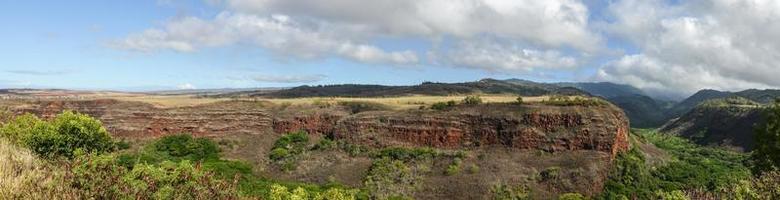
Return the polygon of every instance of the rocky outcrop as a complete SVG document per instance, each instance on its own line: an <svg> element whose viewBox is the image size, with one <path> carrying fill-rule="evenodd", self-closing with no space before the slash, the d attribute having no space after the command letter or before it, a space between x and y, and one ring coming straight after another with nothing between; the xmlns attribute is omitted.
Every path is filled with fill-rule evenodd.
<svg viewBox="0 0 780 200"><path fill-rule="evenodd" d="M350 116L341 121L334 132L335 138L370 146L430 146L440 148L475 148L485 146L501 146L522 149L537 149L553 152L579 150L593 150L607 152L613 155L628 149L628 121L621 111L610 106L585 108L581 107L524 106L504 104L461 108L446 112L427 111L387 112L369 112Z"/></svg>
<svg viewBox="0 0 780 200"><path fill-rule="evenodd" d="M165 109L157 108L145 103L119 101L115 100L91 100L89 101L40 101L14 108L16 113L32 113L45 118L50 118L65 110L74 110L98 118L112 134L122 137L154 137L168 134L189 133L196 135L208 136L236 133L256 133L270 132L272 120L265 110L253 102L226 102L189 107Z"/></svg>
<svg viewBox="0 0 780 200"><path fill-rule="evenodd" d="M593 150L615 154L628 149L628 121L622 111L612 106L568 106L564 107L540 105L491 104L476 106L458 106L448 111L422 110L403 110L373 111L351 114L347 108L333 107L326 108L314 107L299 107L279 109L262 103L247 101L233 101L178 108L158 108L144 103L109 100L93 100L89 101L41 101L15 107L16 113L31 112L49 119L63 110L73 110L88 114L101 120L112 133L121 137L154 137L167 134L184 133L212 136L237 133L261 134L274 133L278 134L303 130L311 134L328 135L341 140L372 147L399 146L426 146L452 149L497 146L519 149L536 149L553 152L580 150Z"/></svg>

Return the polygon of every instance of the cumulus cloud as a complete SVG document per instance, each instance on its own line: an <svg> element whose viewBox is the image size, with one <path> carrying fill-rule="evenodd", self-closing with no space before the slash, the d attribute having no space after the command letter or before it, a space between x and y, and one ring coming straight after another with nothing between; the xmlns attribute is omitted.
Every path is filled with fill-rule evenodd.
<svg viewBox="0 0 780 200"><path fill-rule="evenodd" d="M322 19L335 23L358 27L364 32L383 33L399 36L417 35L434 37L451 36L466 38L475 37L486 34L531 42L550 47L557 47L565 45L581 49L593 50L599 46L600 38L588 29L589 11L581 1L573 0L519 0L515 1L493 0L378 0L371 1L359 0L225 0L229 8L244 12L264 15L279 13L283 13L296 17Z"/></svg>
<svg viewBox="0 0 780 200"><path fill-rule="evenodd" d="M275 15L268 17L262 17L255 15L227 12L223 12L212 20L205 20L194 17L187 17L171 21L162 28L158 29L150 29L140 33L131 35L121 41L116 41L111 45L121 48L147 52L162 49L170 49L185 52L190 52L205 47L215 47L236 44L251 44L273 50L278 53L309 59L331 54L366 63L385 63L406 65L418 63L417 55L410 51L399 51L389 52L369 44L355 42L345 39L334 33L319 31L317 27L308 27L297 22L284 15Z"/></svg>
<svg viewBox="0 0 780 200"><path fill-rule="evenodd" d="M432 52L433 59L441 59L446 64L463 67L477 68L494 72L530 72L537 68L550 69L572 69L577 67L577 61L574 57L566 56L559 52L554 50L540 50L526 47L516 44L504 44L494 41L480 40L482 41L462 41L453 48L445 52L444 55L437 55Z"/></svg>
<svg viewBox="0 0 780 200"><path fill-rule="evenodd" d="M192 52L203 48L242 44L254 45L282 55L308 59L312 59L335 56L363 63L378 64L407 65L429 64L440 61L453 66L492 70L526 71L537 68L569 69L578 55L561 55L561 49L573 49L588 53L598 52L603 48L602 37L589 28L589 10L583 3L577 0L523 0L515 1L493 0L378 0L374 1L354 0L224 0L212 1L226 9L212 19L185 17L172 20L159 27L132 34L110 45L114 47L145 52L167 49L183 52ZM524 44L518 47L509 46L495 47L483 46L484 52L475 47L457 52L437 52L441 49L388 50L377 43L388 38L404 40L424 38L435 46L446 37L464 44L470 44L484 37L490 37ZM445 60L421 60L417 52L430 52ZM505 48L511 52L495 56L485 55Z"/></svg>
<svg viewBox="0 0 780 200"><path fill-rule="evenodd" d="M780 68L780 40L775 39L780 33L780 13L776 12L780 7L780 1L750 0L693 0L673 5L659 1L631 0L623 0L611 5L610 10L616 21L608 26L612 32L629 40L639 49L638 53L625 56L602 67L596 75L597 79L626 83L645 89L670 94L686 95L703 88L709 88L727 90L739 90L749 88L779 87L780 81L776 77Z"/></svg>
<svg viewBox="0 0 780 200"><path fill-rule="evenodd" d="M177 89L184 90L198 89L192 84L190 83L183 83L185 84L181 84L177 86Z"/></svg>

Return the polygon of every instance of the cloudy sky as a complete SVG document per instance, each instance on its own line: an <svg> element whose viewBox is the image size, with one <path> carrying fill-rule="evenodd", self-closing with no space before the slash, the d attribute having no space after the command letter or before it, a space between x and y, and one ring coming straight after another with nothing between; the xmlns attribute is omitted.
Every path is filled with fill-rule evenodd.
<svg viewBox="0 0 780 200"><path fill-rule="evenodd" d="M79 89L153 90L182 88L270 87L346 83L405 85L428 81L453 82L472 81L487 77L500 78L519 78L546 82L569 81L606 81L629 84L655 95L673 97L688 95L700 89L739 90L749 88L774 88L780 85L780 1L772 0L580 0L225 0L45 1L29 0L25 1L0 1L0 87L49 87Z"/></svg>

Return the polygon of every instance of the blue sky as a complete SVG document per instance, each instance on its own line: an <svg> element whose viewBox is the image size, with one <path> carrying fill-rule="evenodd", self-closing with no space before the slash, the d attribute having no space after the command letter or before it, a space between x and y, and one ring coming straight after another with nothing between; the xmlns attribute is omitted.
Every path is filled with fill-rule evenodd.
<svg viewBox="0 0 780 200"><path fill-rule="evenodd" d="M779 14L780 3L757 0L717 0L663 1L616 0L612 1L578 0L525 1L469 0L444 1L380 0L373 2L354 0L218 0L186 1L182 0L92 1L32 1L0 1L0 21L4 27L0 36L0 87L135 90L152 90L186 88L270 87L346 83L401 85L416 84L424 81L457 82L477 80L483 78L519 78L546 82L569 81L606 81L629 84L658 96L683 96L704 88L727 90L778 87L780 81L774 78L780 58L780 42L776 42L773 35L780 34Z"/></svg>

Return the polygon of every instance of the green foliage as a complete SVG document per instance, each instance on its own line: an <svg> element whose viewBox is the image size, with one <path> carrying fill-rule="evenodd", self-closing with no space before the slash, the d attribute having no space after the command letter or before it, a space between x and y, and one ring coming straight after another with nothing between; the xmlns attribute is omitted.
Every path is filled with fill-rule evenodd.
<svg viewBox="0 0 780 200"><path fill-rule="evenodd" d="M386 148L381 150L374 155L374 157L381 158L387 158L397 160L407 161L433 158L442 154L436 150L432 148L424 147L426 148L408 148L394 147L392 148Z"/></svg>
<svg viewBox="0 0 780 200"><path fill-rule="evenodd" d="M365 178L364 185L371 195L373 199L387 199L393 196L407 196L414 190L419 187L421 176L404 162L400 160L395 160L388 157L384 157L374 161L366 177Z"/></svg>
<svg viewBox="0 0 780 200"><path fill-rule="evenodd" d="M65 111L58 115L51 121L44 121L30 114L20 116L3 125L0 129L0 135L7 138L13 142L19 144L28 148L41 157L50 158L55 158L59 157L72 158L75 151L79 150L88 152L99 153L109 152L115 150L115 143L100 121L83 114L70 111Z"/></svg>
<svg viewBox="0 0 780 200"><path fill-rule="evenodd" d="M591 98L575 97L572 99L571 97L567 96L554 95L549 97L548 99L542 101L542 103L547 105L564 106L601 106L609 104L605 101L597 98Z"/></svg>
<svg viewBox="0 0 780 200"><path fill-rule="evenodd" d="M350 112L354 114L362 112L371 111L375 111L388 110L392 109L388 106L380 103L371 102L351 101L340 101L337 105L343 106L350 110Z"/></svg>
<svg viewBox="0 0 780 200"><path fill-rule="evenodd" d="M446 175L450 176L459 174L461 170L462 166L462 159L460 158L455 158L452 163L448 166L445 172Z"/></svg>
<svg viewBox="0 0 780 200"><path fill-rule="evenodd" d="M560 195L558 198L558 200L585 200L588 198L586 198L582 195L578 193L567 193Z"/></svg>
<svg viewBox="0 0 780 200"><path fill-rule="evenodd" d="M456 106L457 103L454 101L448 101L446 102L438 102L431 105L431 109L438 110L446 110L451 108L455 106Z"/></svg>
<svg viewBox="0 0 780 200"><path fill-rule="evenodd" d="M274 145L269 155L270 159L281 165L282 169L286 171L290 171L296 169L297 157L305 152L309 139L307 133L303 131L298 131L300 132L291 133L284 135L277 140Z"/></svg>
<svg viewBox="0 0 780 200"><path fill-rule="evenodd" d="M523 185L518 186L513 188L505 184L495 184L491 190L494 200L525 200L530 199L530 190L527 186Z"/></svg>
<svg viewBox="0 0 780 200"><path fill-rule="evenodd" d="M765 120L755 127L755 140L756 142L754 151L752 152L751 159L754 164L752 169L755 174L759 174L763 172L780 170L780 141L780 116L780 101L775 101L772 105L765 113Z"/></svg>
<svg viewBox="0 0 780 200"><path fill-rule="evenodd" d="M542 180L553 180L559 178L561 169L560 167L550 167L545 169L541 172L540 173L541 178L542 176Z"/></svg>
<svg viewBox="0 0 780 200"><path fill-rule="evenodd" d="M313 150L329 150L336 149L338 146L337 142L327 138L322 138L313 148Z"/></svg>
<svg viewBox="0 0 780 200"><path fill-rule="evenodd" d="M140 164L129 170L118 164L116 157L109 155L84 155L77 157L74 161L71 169L63 180L68 185L73 186L76 191L84 196L99 199L224 199L228 198L234 199L239 196L235 185L214 177L210 174L199 169L189 161L174 162L168 161L163 162L159 165Z"/></svg>
<svg viewBox="0 0 780 200"><path fill-rule="evenodd" d="M339 188L332 188L328 189L323 192L319 192L310 190L300 187L290 190L286 187L278 184L271 185L269 200L304 200L308 199L313 200L355 200L358 190L351 190Z"/></svg>
<svg viewBox="0 0 780 200"><path fill-rule="evenodd" d="M522 96L520 96L516 98L516 102L514 103L520 104L524 104L524 101Z"/></svg>
<svg viewBox="0 0 780 200"><path fill-rule="evenodd" d="M477 105L483 103L483 100L478 96L468 96L463 99L463 104L468 105Z"/></svg>
<svg viewBox="0 0 780 200"><path fill-rule="evenodd" d="M474 174L479 173L480 169L479 166L475 165L471 164L473 165L471 165L468 167L468 171L470 174Z"/></svg>
<svg viewBox="0 0 780 200"><path fill-rule="evenodd" d="M646 163L644 154L635 148L625 153L620 154L614 162L614 166L601 196L606 199L634 198L643 199L658 199L660 194L670 194L674 191L703 190L708 193L719 193L731 187L732 184L749 178L751 173L744 164L746 156L742 154L720 149L698 146L685 139L675 136L660 134L652 131L638 130L639 136L643 139L668 152L673 158L664 165L650 168Z"/></svg>
<svg viewBox="0 0 780 200"><path fill-rule="evenodd" d="M679 190L674 190L672 191L667 192L663 191L657 191L656 193L656 197L657 195L658 199L667 200L688 200L690 199L683 191Z"/></svg>

